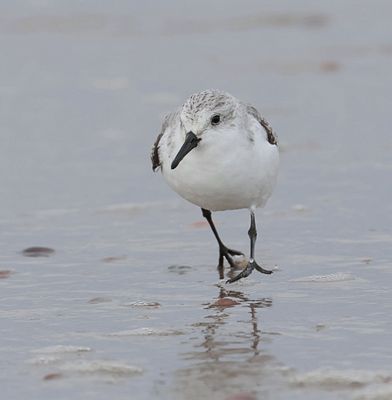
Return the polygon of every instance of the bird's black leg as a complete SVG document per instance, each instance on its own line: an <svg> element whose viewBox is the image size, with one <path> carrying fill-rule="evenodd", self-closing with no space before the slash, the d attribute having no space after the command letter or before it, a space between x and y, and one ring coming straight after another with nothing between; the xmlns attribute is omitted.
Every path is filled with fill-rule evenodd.
<svg viewBox="0 0 392 400"><path fill-rule="evenodd" d="M227 283L232 283L240 279L248 276L252 273L253 269L255 269L262 273L266 274L270 274L273 272L263 268L258 265L254 259L254 253L257 234L255 218L255 214L253 209L250 210L251 218L251 222L250 227L248 233L250 240L250 258L248 264L244 270L239 274L233 278L228 280Z"/></svg>
<svg viewBox="0 0 392 400"><path fill-rule="evenodd" d="M202 208L202 214L207 220L215 236L219 246L219 260L218 269L223 272L223 264L225 257L232 268L236 266L231 256L238 255L243 255L243 253L239 251L230 249L225 246L221 240L213 222L211 214L211 211ZM223 278L223 276L220 277Z"/></svg>

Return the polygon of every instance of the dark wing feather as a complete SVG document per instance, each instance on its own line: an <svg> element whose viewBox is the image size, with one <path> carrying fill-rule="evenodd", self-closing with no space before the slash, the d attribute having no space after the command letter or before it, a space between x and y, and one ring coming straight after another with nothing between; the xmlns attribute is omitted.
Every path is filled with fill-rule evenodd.
<svg viewBox="0 0 392 400"><path fill-rule="evenodd" d="M177 116L178 116L178 112L174 112L169 114L165 116L162 126L160 134L158 135L156 140L152 148L151 155L151 159L153 171L156 171L160 166L161 168L161 162L159 154L159 149L160 141L166 130L169 126L171 123L172 125L174 121Z"/></svg>
<svg viewBox="0 0 392 400"><path fill-rule="evenodd" d="M269 143L273 145L277 145L278 144L277 137L275 133L272 129L268 122L262 117L255 107L248 105L247 108L248 113L254 117L261 124L265 130L267 135L267 139Z"/></svg>
<svg viewBox="0 0 392 400"><path fill-rule="evenodd" d="M160 167L161 163L159 156L159 142L163 135L163 132L161 132L157 137L156 141L155 141L151 152L151 156L152 168L154 172Z"/></svg>

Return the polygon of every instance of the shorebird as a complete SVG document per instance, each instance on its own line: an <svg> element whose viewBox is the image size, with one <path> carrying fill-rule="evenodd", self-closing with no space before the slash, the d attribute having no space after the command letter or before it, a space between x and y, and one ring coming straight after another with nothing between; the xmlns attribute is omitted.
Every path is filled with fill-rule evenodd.
<svg viewBox="0 0 392 400"><path fill-rule="evenodd" d="M219 268L222 272L225 258L231 267L235 267L233 256L240 255L244 256L242 252L228 248L222 241L212 219L212 211L250 209L250 227L248 233L250 241L250 256L246 267L236 276L226 282L232 283L250 275L254 269L267 275L273 272L263 268L255 260L255 245L257 235L255 213L256 209L265 205L275 186L279 167L279 150L276 136L268 123L253 106L242 102L226 92L215 90L206 90L190 96L180 108L165 117L161 131L152 148L151 158L153 170L161 169L163 176L170 187L182 197L201 208L203 217L207 220L219 245Z"/></svg>

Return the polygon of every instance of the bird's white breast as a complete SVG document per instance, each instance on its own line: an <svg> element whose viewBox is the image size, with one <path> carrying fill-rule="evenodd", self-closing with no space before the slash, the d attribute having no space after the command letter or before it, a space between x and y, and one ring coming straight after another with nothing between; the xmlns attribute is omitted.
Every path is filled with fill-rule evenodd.
<svg viewBox="0 0 392 400"><path fill-rule="evenodd" d="M181 196L197 206L214 211L230 210L264 206L275 186L278 171L279 159L279 152L276 145L272 145L267 141L262 126L252 122L249 128L253 133L253 142L248 135L235 127L224 132L211 132L203 135L199 145L188 154L173 171L170 167L171 163L182 144L183 137L178 126L170 141L164 136L161 144L160 155L162 162L162 173L169 185Z"/></svg>

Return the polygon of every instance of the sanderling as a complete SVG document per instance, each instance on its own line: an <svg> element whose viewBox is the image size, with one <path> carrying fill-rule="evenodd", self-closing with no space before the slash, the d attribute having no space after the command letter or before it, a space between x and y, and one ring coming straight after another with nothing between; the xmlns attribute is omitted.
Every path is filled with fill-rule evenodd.
<svg viewBox="0 0 392 400"><path fill-rule="evenodd" d="M227 282L231 283L248 276L255 269L267 275L273 272L260 267L254 259L255 244L257 235L255 217L255 208L264 206L273 191L277 178L279 163L279 154L276 136L268 123L253 106L243 103L228 93L216 90L206 90L190 96L178 110L167 115L152 150L151 159L154 171L160 168L168 185L182 197L201 208L202 214L207 220L219 245L219 268L223 279L223 262L225 257L231 267L235 266L233 256L244 254L226 247L220 238L212 219L211 211L233 210L246 208L250 210L251 223L248 233L250 240L250 255L248 263L243 271Z"/></svg>

